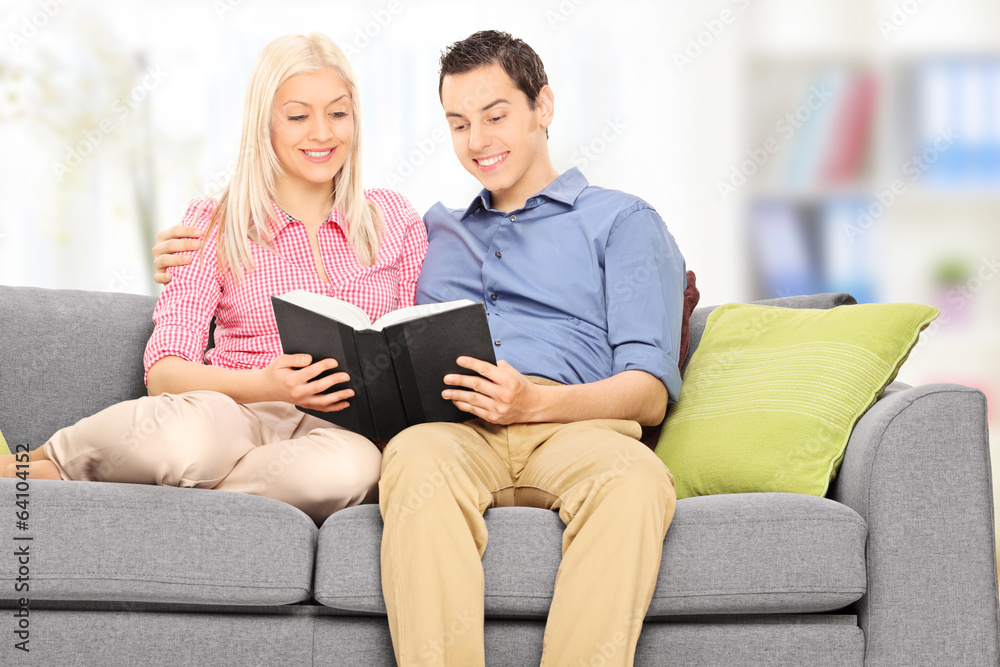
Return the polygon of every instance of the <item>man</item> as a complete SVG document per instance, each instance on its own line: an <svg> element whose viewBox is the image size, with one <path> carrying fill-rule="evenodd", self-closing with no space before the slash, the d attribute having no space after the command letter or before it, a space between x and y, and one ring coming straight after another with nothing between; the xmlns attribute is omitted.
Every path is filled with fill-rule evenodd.
<svg viewBox="0 0 1000 667"><path fill-rule="evenodd" d="M630 665L656 581L663 542L676 505L672 479L660 460L639 441L641 425L657 425L679 389L678 355L685 276L683 258L659 216L638 197L591 186L576 168L559 175L548 154L547 130L554 116L554 97L539 57L527 44L504 33L484 30L450 46L441 57L439 94L459 161L485 188L466 210L450 210L438 203L424 216L430 243L417 288L418 303L466 298L485 301L498 364L460 357L459 363L480 376L448 375L443 395L476 418L461 424L431 423L408 428L388 443L383 456L380 503L383 518L382 585L398 664L484 665L482 556L488 543L483 513L489 506L535 506L557 511L566 526L559 569L544 638L542 665L589 665L596 655L607 665Z"/></svg>

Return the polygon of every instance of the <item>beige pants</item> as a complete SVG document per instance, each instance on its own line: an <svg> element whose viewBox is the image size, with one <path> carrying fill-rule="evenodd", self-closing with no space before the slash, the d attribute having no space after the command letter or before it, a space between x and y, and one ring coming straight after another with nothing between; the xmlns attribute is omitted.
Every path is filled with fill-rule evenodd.
<svg viewBox="0 0 1000 667"><path fill-rule="evenodd" d="M304 413L287 403L271 402L240 405L224 394L210 390L145 397L117 404L54 434L44 446L46 455L55 463L64 479L107 481L227 490L275 498L299 508L320 525L331 513L348 506L374 501L382 458L376 446L364 437Z"/></svg>
<svg viewBox="0 0 1000 667"><path fill-rule="evenodd" d="M382 543L382 583L396 659L401 667L415 665L484 666L484 578L481 559L488 543L483 510L500 506L531 506L556 510L566 525L559 568L545 632L542 665L632 665L640 629L656 583L665 535L673 516L676 499L672 478L663 463L638 440L642 431L636 421L596 420L566 424L530 424L505 427L474 420L461 424L427 424L411 427L394 438L384 452L379 504L385 522Z"/></svg>

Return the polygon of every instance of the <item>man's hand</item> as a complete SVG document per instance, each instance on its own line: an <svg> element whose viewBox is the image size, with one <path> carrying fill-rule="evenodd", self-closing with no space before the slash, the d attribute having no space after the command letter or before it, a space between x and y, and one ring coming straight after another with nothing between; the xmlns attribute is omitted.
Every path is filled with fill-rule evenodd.
<svg viewBox="0 0 1000 667"><path fill-rule="evenodd" d="M260 371L261 384L265 400L283 401L302 407L327 412L337 412L348 407L348 399L355 395L352 389L344 389L328 394L321 393L334 385L347 382L350 376L345 372L335 373L321 379L313 379L323 372L337 367L338 363L333 359L325 359L312 364L310 355L304 354L287 355L283 353Z"/></svg>
<svg viewBox="0 0 1000 667"><path fill-rule="evenodd" d="M492 423L504 425L536 421L536 412L539 406L539 386L529 380L504 360L499 361L497 365L469 357L460 357L456 360L459 366L475 371L482 377L458 374L449 374L444 377L445 384L472 390L447 389L442 392L443 398L450 400L460 409Z"/></svg>
<svg viewBox="0 0 1000 667"><path fill-rule="evenodd" d="M190 254L178 254L198 250L201 246L201 238L204 230L191 226L176 225L157 234L157 243L152 249L155 270L154 281L164 285L171 281L171 275L166 271L167 267L190 264L194 256Z"/></svg>

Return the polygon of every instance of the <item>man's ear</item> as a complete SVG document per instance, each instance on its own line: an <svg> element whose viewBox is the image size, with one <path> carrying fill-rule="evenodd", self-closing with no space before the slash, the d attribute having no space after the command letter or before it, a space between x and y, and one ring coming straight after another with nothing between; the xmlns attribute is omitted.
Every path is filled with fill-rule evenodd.
<svg viewBox="0 0 1000 667"><path fill-rule="evenodd" d="M539 119L541 125L547 129L552 122L554 114L554 93L552 89L549 85L545 85L540 90L535 100L536 107L540 115Z"/></svg>

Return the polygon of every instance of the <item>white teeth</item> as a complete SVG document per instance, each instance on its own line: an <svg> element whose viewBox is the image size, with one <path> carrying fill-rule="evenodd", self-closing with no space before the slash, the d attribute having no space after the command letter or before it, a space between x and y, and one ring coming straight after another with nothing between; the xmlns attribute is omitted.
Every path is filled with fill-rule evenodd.
<svg viewBox="0 0 1000 667"><path fill-rule="evenodd" d="M483 160L476 160L480 165L486 167L496 164L506 157L507 153L491 158Z"/></svg>
<svg viewBox="0 0 1000 667"><path fill-rule="evenodd" d="M302 151L309 157L317 158L324 157L331 153L333 149L329 149L325 151L310 151L306 150Z"/></svg>

